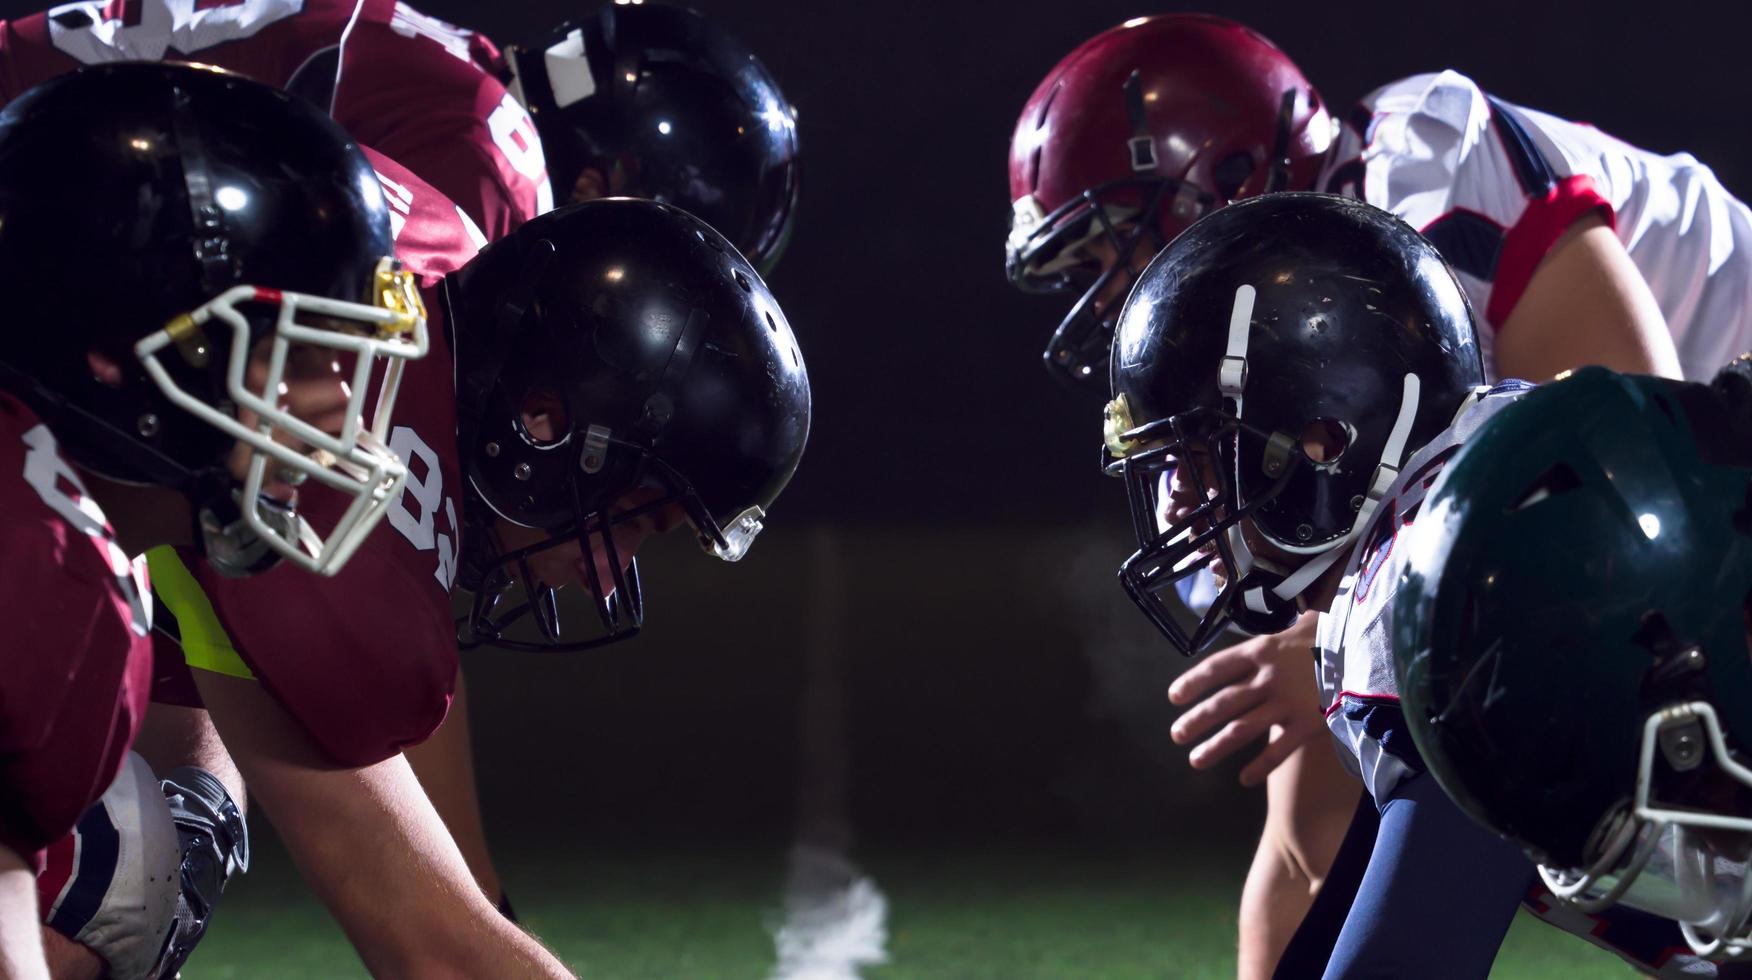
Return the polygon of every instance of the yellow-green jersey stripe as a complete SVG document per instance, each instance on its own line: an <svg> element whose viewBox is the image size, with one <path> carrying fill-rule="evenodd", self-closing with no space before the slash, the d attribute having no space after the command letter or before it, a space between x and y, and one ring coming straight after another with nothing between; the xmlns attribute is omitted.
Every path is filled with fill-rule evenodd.
<svg viewBox="0 0 1752 980"><path fill-rule="evenodd" d="M149 549L147 559L153 590L176 620L186 663L192 668L252 680L256 677L236 651L218 618L207 596L174 549L166 546Z"/></svg>

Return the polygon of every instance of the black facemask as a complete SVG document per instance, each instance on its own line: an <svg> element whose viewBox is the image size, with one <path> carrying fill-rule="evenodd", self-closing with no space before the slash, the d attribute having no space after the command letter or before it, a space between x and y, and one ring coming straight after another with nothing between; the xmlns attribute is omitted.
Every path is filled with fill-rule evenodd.
<svg viewBox="0 0 1752 980"><path fill-rule="evenodd" d="M1257 431L1226 413L1204 408L1147 425L1129 434L1135 442L1160 444L1109 463L1107 471L1125 480L1137 549L1120 567L1119 578L1129 597L1184 656L1201 653L1230 624L1252 634L1280 632L1292 625L1298 614L1294 599L1276 594L1287 573L1257 557L1242 539L1241 523L1280 494L1306 457L1287 436ZM1280 472L1263 493L1243 502L1232 476L1235 438L1244 431L1265 441ZM1190 633L1182 627L1162 596L1179 583L1206 568L1221 572L1225 582L1220 592ZM1190 484L1201 503L1178 521L1162 522L1162 487L1177 476ZM1208 467L1191 462L1202 457L1216 464Z"/></svg>

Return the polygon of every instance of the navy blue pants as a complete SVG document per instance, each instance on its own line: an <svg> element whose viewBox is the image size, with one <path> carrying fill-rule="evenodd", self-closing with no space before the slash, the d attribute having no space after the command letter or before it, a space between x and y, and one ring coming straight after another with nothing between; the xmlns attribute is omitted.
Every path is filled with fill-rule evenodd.
<svg viewBox="0 0 1752 980"><path fill-rule="evenodd" d="M1276 977L1291 980L1306 978L1485 978L1522 899L1533 882L1536 870L1519 848L1475 824L1450 801L1433 778L1423 774L1405 780L1378 812L1366 795L1320 893L1277 968Z"/></svg>

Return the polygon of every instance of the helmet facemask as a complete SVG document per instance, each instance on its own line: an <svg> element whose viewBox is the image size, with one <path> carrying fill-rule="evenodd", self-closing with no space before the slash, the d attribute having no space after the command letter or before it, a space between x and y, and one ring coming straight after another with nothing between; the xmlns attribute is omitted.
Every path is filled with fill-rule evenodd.
<svg viewBox="0 0 1752 980"><path fill-rule="evenodd" d="M1540 863L1539 874L1553 894L1585 911L1594 912L1618 903L1676 921L1695 953L1711 959L1738 958L1752 954L1752 817L1742 816L1747 792L1752 792L1752 771L1736 759L1713 704L1701 700L1672 704L1650 714L1644 721L1634 799L1604 821L1597 833L1599 859L1587 868L1562 868ZM1662 785L1707 763L1715 770L1703 774L1728 791L1729 804L1721 807L1683 806L1655 799ZM1701 659L1702 653L1693 647L1681 655Z"/></svg>
<svg viewBox="0 0 1752 980"><path fill-rule="evenodd" d="M664 508L678 498L668 494L620 512L606 506L592 510L576 497L573 524L536 543L506 552L497 548L497 535L487 528L478 529L475 537L492 552L483 560L479 583L470 583L473 599L469 615L461 624L460 639L464 650L486 643L509 649L529 651L577 652L634 637L644 625L642 590L636 556L622 560L613 536L613 528ZM530 558L577 541L585 557L580 563L600 621L601 634L577 640L567 639L558 608L557 588L539 582L530 565ZM524 616L535 621L539 640L520 640L506 633ZM604 583L593 559L598 550L605 557L611 580ZM522 602L502 609L515 588L522 592Z"/></svg>
<svg viewBox="0 0 1752 980"><path fill-rule="evenodd" d="M1642 721L1633 797L1603 817L1586 850L1597 857L1587 868L1558 868L1534 855L1542 878L1556 896L1590 913L1620 903L1678 923L1689 945L1701 957L1719 959L1752 956L1752 818L1745 815L1752 797L1752 770L1741 763L1710 697L1704 648L1681 638L1660 612L1648 612L1634 637L1653 657L1643 683L1644 697L1656 705ZM1737 644L1722 655L1745 656Z"/></svg>
<svg viewBox="0 0 1752 980"><path fill-rule="evenodd" d="M1201 652L1230 624L1252 633L1279 632L1292 624L1297 614L1293 599L1277 595L1288 572L1250 546L1245 521L1280 494L1304 459L1301 449L1279 434L1259 433L1277 454L1279 475L1263 492L1243 501L1234 472L1236 434L1250 426L1216 409L1198 409L1141 427L1114 432L1107 471L1125 480L1137 549L1119 569L1122 586L1144 614L1188 657ZM1190 634L1181 628L1163 597L1181 581L1208 568L1223 577L1222 589ZM1174 480L1186 480L1202 502L1178 520L1170 519L1167 490ZM1125 452L1126 444L1152 447Z"/></svg>
<svg viewBox="0 0 1752 980"><path fill-rule="evenodd" d="M475 538L492 551L475 559L480 583L470 585L474 597L468 617L459 626L464 650L484 643L522 651L578 652L633 638L643 626L642 590L636 556L621 557L613 535L614 528L679 504L698 535L702 550L725 561L739 561L759 534L764 516L757 506L721 524L683 474L643 446L608 435L594 427L582 440L587 444L578 468L586 474L598 473L613 465L627 473L625 487L656 490L656 495L617 511L614 501L590 502L584 479L571 480L572 519L539 542L507 552L497 549L497 535L489 528L479 528ZM530 558L577 541L585 558L580 562L602 631L582 639L568 639L558 609L557 588L539 583L531 567ZM521 640L507 633L525 616L535 621L539 640ZM611 576L605 583L593 560L597 553L604 557ZM503 609L507 599L520 588L522 601ZM620 458L604 464L609 453Z"/></svg>
<svg viewBox="0 0 1752 980"><path fill-rule="evenodd" d="M1014 287L1029 293L1077 293L1077 301L1055 329L1042 358L1052 375L1077 387L1105 381L1105 369L1122 300L1134 284L1144 259L1154 255L1173 237L1171 232L1185 227L1218 205L1218 200L1188 181L1136 176L1092 188L1046 215L1032 195L1015 202L1007 248L1007 273ZM1106 269L1088 252L1088 246L1099 239L1114 257ZM1097 301L1109 294L1116 279L1124 284L1103 310ZM1169 216L1162 215L1163 205L1169 206Z"/></svg>
<svg viewBox="0 0 1752 980"><path fill-rule="evenodd" d="M173 406L248 448L252 454L241 486L196 475L196 494L197 525L204 551L218 569L229 574L251 574L282 558L325 576L338 572L399 496L407 479L407 467L387 446L389 424L405 362L425 355L428 345L424 305L411 275L387 256L379 263L369 295L360 302L247 285L233 286L137 342L133 349L153 386ZM344 419L338 432L328 433L295 416L280 400L289 360L295 352L319 351L328 359L352 361ZM350 499L340 519L324 534L293 510L262 492L272 479L298 486L311 478ZM253 388L247 376L258 338L268 340L265 378ZM209 365L209 331L229 332L224 365ZM223 394L217 398L190 391L183 380L204 373ZM238 409L252 413L256 421L247 427L236 417Z"/></svg>

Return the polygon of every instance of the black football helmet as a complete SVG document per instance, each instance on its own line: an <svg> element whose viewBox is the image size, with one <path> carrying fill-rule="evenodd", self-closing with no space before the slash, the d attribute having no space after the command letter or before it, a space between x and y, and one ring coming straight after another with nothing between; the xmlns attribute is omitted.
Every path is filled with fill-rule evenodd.
<svg viewBox="0 0 1752 980"><path fill-rule="evenodd" d="M581 650L629 637L643 624L642 598L636 562L623 563L615 551L611 526L679 502L707 552L730 562L743 557L800 460L810 425L810 390L801 352L781 310L751 264L706 223L679 209L648 200L609 198L559 209L522 225L444 281L446 304L456 335L461 450L471 492L461 582L475 597L460 631L465 645L486 642L515 649ZM534 553L573 541L606 555L615 580L604 583L586 561L603 628L599 635L575 638L562 631L553 590L533 584L527 560ZM565 424L559 437L542 442L524 426L525 407L537 401L559 404ZM549 533L540 544L500 553L492 516ZM541 638L518 640L505 631L513 622L533 613ZM655 490L654 498L622 512L611 505L638 488ZM507 601L521 579L522 602Z"/></svg>
<svg viewBox="0 0 1752 980"><path fill-rule="evenodd" d="M32 88L0 113L0 288L10 304L0 381L34 408L75 463L114 480L176 487L191 498L206 552L220 570L241 574L260 570L282 556L325 574L336 572L400 493L407 471L383 441L402 361L426 351L424 312L412 280L396 263L379 181L358 147L324 114L267 86L212 68L166 63L122 63L81 69ZM278 405L278 390L289 352L303 345L354 358L348 424L338 435L318 431ZM346 514L325 538L300 517L259 494L269 465L294 483L307 477L352 496ZM257 340L272 339L267 381L252 390L245 369ZM255 451L241 488L225 464L240 439ZM87 359L93 352L122 367L119 386L97 381ZM240 407L254 411L261 421L248 429L236 420ZM301 441L303 452L273 439L275 432ZM367 404L375 407L375 426L359 425ZM391 363L373 382L378 356Z"/></svg>
<svg viewBox="0 0 1752 980"><path fill-rule="evenodd" d="M506 49L510 89L528 109L540 135L558 203L570 202L579 176L588 168L598 171L611 194L650 198L685 209L721 231L764 275L772 271L790 235L799 188L799 165L795 110L764 66L733 37L693 10L656 3L609 3L584 20L564 23L534 45Z"/></svg>
<svg viewBox="0 0 1752 980"><path fill-rule="evenodd" d="M1297 618L1296 598L1343 554L1408 455L1446 428L1467 394L1485 380L1469 306L1453 274L1432 246L1398 218L1361 202L1325 194L1268 194L1217 210L1182 233L1142 272L1120 315L1111 361L1112 398L1106 416L1106 468L1125 480L1139 549L1120 568L1122 586L1183 654L1196 655L1229 623L1254 634L1284 630ZM1160 594L1207 565L1227 580L1218 597L1190 634L1177 623ZM1200 504L1182 519L1169 520L1161 507L1175 478L1189 482ZM1268 559L1247 542L1250 534L1297 562Z"/></svg>

